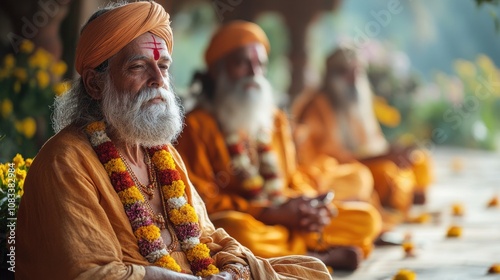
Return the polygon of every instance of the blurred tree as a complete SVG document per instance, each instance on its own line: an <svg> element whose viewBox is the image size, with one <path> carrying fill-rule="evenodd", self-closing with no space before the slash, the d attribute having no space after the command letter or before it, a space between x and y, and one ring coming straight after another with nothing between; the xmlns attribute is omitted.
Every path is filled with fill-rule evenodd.
<svg viewBox="0 0 500 280"><path fill-rule="evenodd" d="M478 7L484 4L492 5L493 6L497 6L500 4L500 0L474 0L476 3ZM498 17L497 11L496 11L492 9L490 11L490 15L491 15L494 21L495 28L498 32L500 29L500 20Z"/></svg>

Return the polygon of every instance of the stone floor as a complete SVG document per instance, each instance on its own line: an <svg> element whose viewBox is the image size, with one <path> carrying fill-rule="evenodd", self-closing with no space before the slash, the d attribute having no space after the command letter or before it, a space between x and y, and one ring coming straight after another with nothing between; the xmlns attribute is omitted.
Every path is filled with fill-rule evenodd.
<svg viewBox="0 0 500 280"><path fill-rule="evenodd" d="M409 233L415 246L414 257L407 257L401 246L391 246L377 247L368 259L353 273L334 271L333 279L354 280L390 280L401 269L406 268L415 272L418 280L457 280L500 279L500 274L487 274L489 267L495 263L500 263L500 208L487 208L488 201L496 195L500 195L500 153L454 148L438 148L432 151L437 179L430 189L428 200L425 206L415 207L411 214L415 216L421 213L430 213L432 218L426 223L416 224L402 224L387 236L396 241L400 241ZM446 232L451 224L462 226L462 235L457 238L446 238ZM452 205L460 203L464 210L464 215L460 217L452 216Z"/></svg>

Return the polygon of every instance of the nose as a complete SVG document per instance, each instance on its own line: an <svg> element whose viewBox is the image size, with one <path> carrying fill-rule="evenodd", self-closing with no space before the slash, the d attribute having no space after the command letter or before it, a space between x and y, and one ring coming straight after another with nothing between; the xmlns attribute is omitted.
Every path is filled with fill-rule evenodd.
<svg viewBox="0 0 500 280"><path fill-rule="evenodd" d="M263 75L263 68L261 63L260 62L256 62L250 61L248 67L248 75L251 76L256 76Z"/></svg>
<svg viewBox="0 0 500 280"><path fill-rule="evenodd" d="M150 75L148 83L149 88L150 87L159 88L164 86L165 82L165 78L162 73L161 69L157 66L153 66L155 67L150 68L149 75Z"/></svg>

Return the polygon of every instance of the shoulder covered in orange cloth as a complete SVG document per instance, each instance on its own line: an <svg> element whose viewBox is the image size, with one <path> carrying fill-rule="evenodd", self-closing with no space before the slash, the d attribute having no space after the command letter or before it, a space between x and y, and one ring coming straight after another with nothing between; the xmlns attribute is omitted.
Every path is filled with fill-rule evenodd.
<svg viewBox="0 0 500 280"><path fill-rule="evenodd" d="M55 279L102 279L106 278L121 279L142 279L145 273L144 266L149 265L139 252L136 238L133 234L127 217L105 170L92 149L85 135L74 128L70 127L65 129L46 143L33 162L25 184L25 192L20 206L16 234L16 279L50 278ZM186 193L189 201L195 208L199 216L202 233L200 240L210 248L217 266L221 267L228 263L242 263L250 266L254 279L281 279L279 274L293 270L301 262L312 262L308 257L299 257L288 259L267 260L255 257L252 253L220 229L216 230L207 215L204 204L186 176L185 168L181 159L174 149L170 147L182 178L186 183ZM317 263L318 269L323 264Z"/></svg>

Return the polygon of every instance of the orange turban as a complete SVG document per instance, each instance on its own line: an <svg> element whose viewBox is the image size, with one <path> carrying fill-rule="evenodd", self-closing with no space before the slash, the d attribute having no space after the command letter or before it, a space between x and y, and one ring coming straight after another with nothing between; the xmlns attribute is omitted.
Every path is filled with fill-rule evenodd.
<svg viewBox="0 0 500 280"><path fill-rule="evenodd" d="M154 2L134 2L108 11L91 21L83 30L78 44L76 50L76 57L75 66L78 73L82 74L85 69L93 69L109 58L117 53L130 42L144 33L149 32L165 40L169 52L172 53L173 41L173 37L168 15L162 6Z"/></svg>
<svg viewBox="0 0 500 280"><path fill-rule="evenodd" d="M213 36L205 53L205 63L209 66L231 52L239 48L252 43L261 43L266 49L269 54L270 48L269 41L264 31L256 24L244 21L233 21L219 28Z"/></svg>

